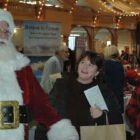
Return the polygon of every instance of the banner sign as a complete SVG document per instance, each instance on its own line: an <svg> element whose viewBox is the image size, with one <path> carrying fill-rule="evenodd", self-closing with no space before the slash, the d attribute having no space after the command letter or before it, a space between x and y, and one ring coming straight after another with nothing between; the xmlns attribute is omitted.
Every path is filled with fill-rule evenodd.
<svg viewBox="0 0 140 140"><path fill-rule="evenodd" d="M61 24L56 22L37 21L24 21L23 25L24 45L24 52L26 55L33 56L49 56L53 55L56 47L60 43L61 35Z"/></svg>

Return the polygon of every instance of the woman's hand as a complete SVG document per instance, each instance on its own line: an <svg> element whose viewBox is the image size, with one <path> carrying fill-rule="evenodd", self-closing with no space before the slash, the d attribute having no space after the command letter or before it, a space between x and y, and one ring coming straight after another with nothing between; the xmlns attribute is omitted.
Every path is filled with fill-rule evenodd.
<svg viewBox="0 0 140 140"><path fill-rule="evenodd" d="M95 119L101 116L102 116L103 112L102 110L95 106L93 107L94 106L90 107L90 112L93 119Z"/></svg>

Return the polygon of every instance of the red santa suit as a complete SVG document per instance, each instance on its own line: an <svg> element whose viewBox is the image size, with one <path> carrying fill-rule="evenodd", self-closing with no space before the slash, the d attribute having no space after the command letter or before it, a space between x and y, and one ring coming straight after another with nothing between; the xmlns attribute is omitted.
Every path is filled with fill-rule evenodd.
<svg viewBox="0 0 140 140"><path fill-rule="evenodd" d="M14 101L14 100L18 101L20 106L21 105L25 104L27 105L33 110L34 114L34 119L44 124L49 127L50 126L56 122L60 120L60 118L57 114L57 113L49 104L48 98L40 86L38 82L33 74L31 69L28 65L29 61L27 58L22 55L18 54L16 60L14 61L12 60L7 63L4 63L0 62L0 78L1 76L0 85L0 101ZM0 130L0 138L1 140L5 140L10 138L10 140L23 140L24 134L23 129L23 124L20 124L19 128L10 130L11 129L4 130ZM3 132L4 136L2 138L2 134Z"/></svg>
<svg viewBox="0 0 140 140"><path fill-rule="evenodd" d="M33 113L34 114L33 119L43 124L49 128L50 127L49 135L50 138L56 136L55 138L59 137L60 131L61 133L60 138L63 134L65 136L64 137L70 136L74 136L75 135L75 131L74 126L70 125L70 121L65 119L61 120L61 119L58 115L56 110L49 105L49 101L48 97L41 87L37 80L36 79L32 71L30 66L28 65L29 61L26 57L19 53L17 53L17 55L16 60L10 60L10 61L6 63L0 62L0 79L1 77L0 84L0 101L8 101L15 100L19 102L19 105L23 105L25 104L32 109ZM18 128L14 129L10 129L0 130L0 140L7 140L10 136L10 140L24 140L24 129L24 124L20 124ZM28 139L27 135L25 135L26 136L26 140ZM70 127L67 130L66 129L66 127ZM62 133L64 130L67 132ZM64 138L64 140L68 139ZM58 133L55 132L58 131Z"/></svg>

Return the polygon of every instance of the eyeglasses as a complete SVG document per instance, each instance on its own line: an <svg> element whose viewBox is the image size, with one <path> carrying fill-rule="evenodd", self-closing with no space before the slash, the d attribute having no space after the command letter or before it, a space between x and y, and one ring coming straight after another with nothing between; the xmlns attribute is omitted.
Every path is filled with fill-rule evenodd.
<svg viewBox="0 0 140 140"><path fill-rule="evenodd" d="M9 35L10 34L9 30L0 29L0 34L5 34Z"/></svg>

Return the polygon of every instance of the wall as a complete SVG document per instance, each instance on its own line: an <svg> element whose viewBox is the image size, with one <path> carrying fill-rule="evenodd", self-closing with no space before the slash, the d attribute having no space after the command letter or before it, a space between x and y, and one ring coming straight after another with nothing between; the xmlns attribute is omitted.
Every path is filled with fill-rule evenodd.
<svg viewBox="0 0 140 140"><path fill-rule="evenodd" d="M110 28L111 31L112 29L112 40L113 44L118 45L119 45L121 50L124 47L122 46L130 44L129 45L132 51L132 47L136 47L134 46L135 42L135 39L133 35L133 42L132 39L132 35L128 36L131 38L125 37L123 37L124 41L120 41L121 35L120 30L123 31L124 28L125 30L125 27L133 29L129 31L131 32L135 30L134 24L131 23L135 20L135 17L133 17L130 19L129 19L126 17L125 17L121 20L125 20L120 24L121 29L116 30L115 28L114 19L111 18L106 16L107 17L100 17L99 15L98 19L97 24L95 28L93 26L93 14L90 10L82 8L75 8L72 14L69 13L69 11L59 9L47 8L42 10L44 11L43 12L40 20L46 21L57 22L61 22L62 24L62 33L64 37L65 40L67 40L73 25L80 25L84 27L88 30L89 38L89 48L93 50L95 49L94 42L94 37L96 34L96 29L99 29L105 26L106 28ZM19 9L16 5L16 7L11 8L11 12L12 12L16 21L29 20L36 20L37 10L38 9L34 6L26 7L22 7L22 5ZM19 31L18 35L15 37L18 39L13 39L16 44L22 46L22 31ZM18 13L17 11L18 9ZM118 38L119 36L119 40Z"/></svg>
<svg viewBox="0 0 140 140"><path fill-rule="evenodd" d="M120 53L122 49L123 51L126 45L129 49L129 53L133 53L132 52L134 46L132 46L132 45L131 41L132 43L131 32L128 30L120 30L117 32L118 36L118 46Z"/></svg>

